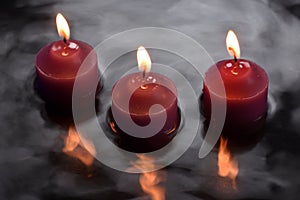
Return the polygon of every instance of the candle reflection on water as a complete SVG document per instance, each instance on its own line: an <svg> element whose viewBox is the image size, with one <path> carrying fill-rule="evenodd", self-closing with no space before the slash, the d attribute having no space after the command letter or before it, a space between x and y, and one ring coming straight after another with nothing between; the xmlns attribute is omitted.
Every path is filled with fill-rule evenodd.
<svg viewBox="0 0 300 200"><path fill-rule="evenodd" d="M94 144L90 141L85 140L84 145L85 143L85 146L82 144L81 139L74 126L70 126L68 131L68 135L63 138L64 140L65 145L62 150L65 154L71 157L75 158L79 160L88 167L92 165L94 161L94 157L96 154L96 150Z"/></svg>
<svg viewBox="0 0 300 200"><path fill-rule="evenodd" d="M140 174L139 181L141 188L144 192L150 196L151 200L165 200L165 188L162 184L166 179L166 172L163 170L157 170L159 171L143 172ZM133 166L132 167L139 169L142 171L146 168L149 169L154 168L153 158L144 154L137 154L138 159L136 161L132 162L131 162Z"/></svg>
<svg viewBox="0 0 300 200"><path fill-rule="evenodd" d="M238 166L238 162L232 156L227 147L228 141L229 140L221 136L220 141L220 145L218 155L218 175L222 177L227 177L231 179L232 181L232 185L233 189L237 189L236 181L236 177L237 177L239 171Z"/></svg>

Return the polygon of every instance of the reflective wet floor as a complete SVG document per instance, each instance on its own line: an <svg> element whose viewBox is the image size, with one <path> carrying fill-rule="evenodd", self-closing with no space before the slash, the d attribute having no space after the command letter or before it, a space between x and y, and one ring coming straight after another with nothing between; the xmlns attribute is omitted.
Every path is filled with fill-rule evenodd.
<svg viewBox="0 0 300 200"><path fill-rule="evenodd" d="M300 145L300 81L300 44L299 2L292 0L280 3L279 1L240 1L236 0L224 1L170 0L130 1L113 0L109 1L87 0L89 1L72 0L60 1L20 0L8 1L1 1L0 28L0 92L1 96L0 107L0 199L27 200L36 200L123 199L140 200L183 199L187 200L206 199L298 199L300 182ZM65 114L58 114L46 106L36 93L33 86L35 75L35 56L41 47L59 38L56 32L55 19L56 12L62 12L67 18L71 27L71 38L86 41L94 47L112 35L133 28L151 26L169 28L179 31L193 38L205 48L214 61L228 58L225 43L225 37L228 29L234 29L239 35L242 57L252 60L259 64L267 71L270 81L270 107L262 137L247 148L233 148L230 152L233 169L238 162L238 173L234 181L229 177L223 177L219 175L218 159L219 143L209 155L203 159L197 158L202 134L197 135L193 144L183 156L169 166L158 171L144 174L130 174L110 169L96 160L81 146L75 133L69 131L70 119ZM184 74L191 77L191 85L200 95L202 77L194 77L194 71L184 68ZM180 69L180 62L167 58L165 63ZM161 57L154 54L153 60L159 63ZM142 156L140 159L149 159Z"/></svg>

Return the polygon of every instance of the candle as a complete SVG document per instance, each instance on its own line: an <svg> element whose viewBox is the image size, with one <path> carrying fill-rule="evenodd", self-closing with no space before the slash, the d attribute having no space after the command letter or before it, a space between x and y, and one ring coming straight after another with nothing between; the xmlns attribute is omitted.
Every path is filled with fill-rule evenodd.
<svg viewBox="0 0 300 200"><path fill-rule="evenodd" d="M99 78L99 74L96 54L92 47L86 43L78 40L69 40L70 34L70 30L66 19L59 13L56 17L57 30L59 34L64 40L56 41L43 47L38 53L36 57L37 88L40 95L46 102L59 107L67 108L67 109L71 108L72 102L72 92L75 79L80 77L82 84L83 94L88 94L92 81ZM80 67L82 67L81 73L77 74Z"/></svg>
<svg viewBox="0 0 300 200"><path fill-rule="evenodd" d="M228 33L226 40L227 48L229 54L234 56L234 59L220 61L208 69L208 70L205 74L204 81L203 94L202 109L205 117L210 121L212 121L211 116L211 99L214 99L217 104L221 100L226 99L226 118L222 133L229 136L233 135L236 137L250 135L258 131L263 125L267 110L268 80L267 73L260 66L253 62L245 59L240 59L240 49L237 37L231 29ZM226 96L223 96L221 84L224 84ZM216 81L220 75L223 82Z"/></svg>
<svg viewBox="0 0 300 200"><path fill-rule="evenodd" d="M139 47L137 53L137 57L139 69L141 72L130 74L123 77L115 84L112 90L112 113L115 123L113 128L122 131L121 140L128 145L135 145L131 150L136 148L138 152L145 151L151 151L159 148L163 146L173 138L172 134L178 126L180 119L178 112L177 101L177 92L175 84L168 78L158 73L154 73L150 72L151 64L150 56L144 47Z"/></svg>

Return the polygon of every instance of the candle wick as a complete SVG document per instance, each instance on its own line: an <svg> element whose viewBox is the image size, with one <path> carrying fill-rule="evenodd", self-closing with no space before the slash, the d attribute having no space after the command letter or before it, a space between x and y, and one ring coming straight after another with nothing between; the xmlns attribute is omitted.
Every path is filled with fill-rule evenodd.
<svg viewBox="0 0 300 200"><path fill-rule="evenodd" d="M63 41L65 44L68 44L68 41L64 36Z"/></svg>
<svg viewBox="0 0 300 200"><path fill-rule="evenodd" d="M235 52L234 54L234 62L236 63L237 62L237 58Z"/></svg>
<svg viewBox="0 0 300 200"><path fill-rule="evenodd" d="M237 58L236 53L234 49L235 48L229 47L229 50L233 52L234 60L235 64L237 62Z"/></svg>
<svg viewBox="0 0 300 200"><path fill-rule="evenodd" d="M143 89L143 90L148 88L146 87L148 86L144 85L146 81L145 82L146 70L143 70L142 73L142 80L141 89Z"/></svg>

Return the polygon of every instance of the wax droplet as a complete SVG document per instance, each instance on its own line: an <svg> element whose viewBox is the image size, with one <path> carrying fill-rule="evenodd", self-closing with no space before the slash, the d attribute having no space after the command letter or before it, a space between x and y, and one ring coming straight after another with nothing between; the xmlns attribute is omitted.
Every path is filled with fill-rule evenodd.
<svg viewBox="0 0 300 200"><path fill-rule="evenodd" d="M234 67L231 71L232 74L234 75L238 75L237 69L235 68Z"/></svg>
<svg viewBox="0 0 300 200"><path fill-rule="evenodd" d="M63 56L68 56L70 54L64 51L60 54Z"/></svg>
<svg viewBox="0 0 300 200"><path fill-rule="evenodd" d="M230 62L226 64L226 68L227 67L229 68L233 66L232 63L231 64Z"/></svg>
<svg viewBox="0 0 300 200"><path fill-rule="evenodd" d="M141 89L145 90L146 89L148 88L147 85L141 85Z"/></svg>
<svg viewBox="0 0 300 200"><path fill-rule="evenodd" d="M78 49L79 47L76 43L72 42L70 42L68 46L69 48L74 49Z"/></svg>
<svg viewBox="0 0 300 200"><path fill-rule="evenodd" d="M245 65L246 68L250 68L250 66L249 62L241 61L240 60L240 64L243 68Z"/></svg>

